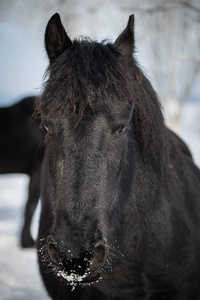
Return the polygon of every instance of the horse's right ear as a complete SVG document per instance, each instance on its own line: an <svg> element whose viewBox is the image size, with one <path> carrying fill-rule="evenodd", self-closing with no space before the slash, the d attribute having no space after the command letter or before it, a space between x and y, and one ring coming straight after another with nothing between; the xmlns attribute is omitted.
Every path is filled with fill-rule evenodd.
<svg viewBox="0 0 200 300"><path fill-rule="evenodd" d="M60 55L68 48L72 45L72 41L71 40L68 36L62 24L60 17L58 13L57 13L52 16L47 25L45 35L45 45L46 49L50 62L51 62Z"/></svg>
<svg viewBox="0 0 200 300"><path fill-rule="evenodd" d="M119 35L117 39L115 40L114 45L119 51L123 56L128 57L132 57L132 56L134 49L134 15L130 15L127 25L123 32Z"/></svg>

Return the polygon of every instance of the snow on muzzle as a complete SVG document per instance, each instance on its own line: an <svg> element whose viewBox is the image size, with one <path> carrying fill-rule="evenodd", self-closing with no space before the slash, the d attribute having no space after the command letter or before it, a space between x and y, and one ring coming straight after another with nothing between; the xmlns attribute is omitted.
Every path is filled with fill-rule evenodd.
<svg viewBox="0 0 200 300"><path fill-rule="evenodd" d="M107 260L109 255L109 250L106 244L105 240L101 239L94 245L93 249L88 251L80 252L78 256L75 257L72 251L68 249L64 251L60 251L60 247L54 240L52 236L48 236L46 244L47 253L51 262L56 268L57 275L61 277L71 284L72 283L89 283L97 281L99 279L101 271Z"/></svg>

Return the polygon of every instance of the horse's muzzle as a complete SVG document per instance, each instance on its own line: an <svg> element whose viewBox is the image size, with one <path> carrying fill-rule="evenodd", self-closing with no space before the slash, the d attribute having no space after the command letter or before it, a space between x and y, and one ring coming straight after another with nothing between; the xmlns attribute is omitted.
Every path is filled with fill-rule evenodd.
<svg viewBox="0 0 200 300"><path fill-rule="evenodd" d="M104 240L100 240L95 244L91 250L87 251L80 251L79 255L75 257L70 249L65 251L62 244L62 251L60 246L54 240L52 236L48 236L46 244L47 253L49 258L51 262L58 270L58 275L61 276L69 282L75 282L84 283L97 281L99 279L101 271L107 260L109 255L109 249Z"/></svg>

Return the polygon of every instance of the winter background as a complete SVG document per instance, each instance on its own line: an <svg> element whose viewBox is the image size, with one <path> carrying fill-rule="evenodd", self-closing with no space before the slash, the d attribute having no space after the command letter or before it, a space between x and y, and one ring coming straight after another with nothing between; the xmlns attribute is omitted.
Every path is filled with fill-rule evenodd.
<svg viewBox="0 0 200 300"><path fill-rule="evenodd" d="M193 154L195 162L200 166L200 50L200 5L199 1L180 1L148 0L142 1L126 0L122 1L116 0L87 0L83 1L63 0L51 0L47 1L33 0L0 0L0 106L6 106L11 105L26 96L39 94L41 88L43 75L48 63L44 49L43 39L45 27L50 17L56 12L60 13L64 25L70 37L87 36L100 40L106 38L113 42L120 32L125 28L129 15L134 13L136 22L135 29L137 49L136 55L144 71L152 82L160 97L163 106L167 124L177 132L189 146ZM27 187L29 179L25 174L10 174L8 175L0 175L0 300L42 300L49 299L43 287L37 265L37 258L35 249L21 249L19 243L24 207L27 197ZM36 239L40 208L38 207L34 217L32 228L33 235Z"/></svg>

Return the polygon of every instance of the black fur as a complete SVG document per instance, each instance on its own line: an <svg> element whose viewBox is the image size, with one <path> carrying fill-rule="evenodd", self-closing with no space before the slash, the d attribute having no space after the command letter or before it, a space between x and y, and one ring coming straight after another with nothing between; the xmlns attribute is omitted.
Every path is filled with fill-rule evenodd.
<svg viewBox="0 0 200 300"><path fill-rule="evenodd" d="M194 164L187 146L174 134L166 128L157 96L150 83L141 71L132 55L134 47L133 16L130 17L126 28L113 45L87 40L69 42L69 38L66 34L57 13L48 23L46 37L56 32L50 39L46 38L46 49L55 47L55 40L60 31L59 41L64 40L61 53L57 49L47 50L50 60L47 79L42 95L36 100L36 113L40 114L47 131L45 160L42 179L42 210L39 229L38 248L40 269L44 283L50 296L54 299L91 299L118 300L122 299L183 300L200 299L200 256L199 252L200 242L200 184L200 171ZM60 54L52 60L54 53Z"/></svg>

